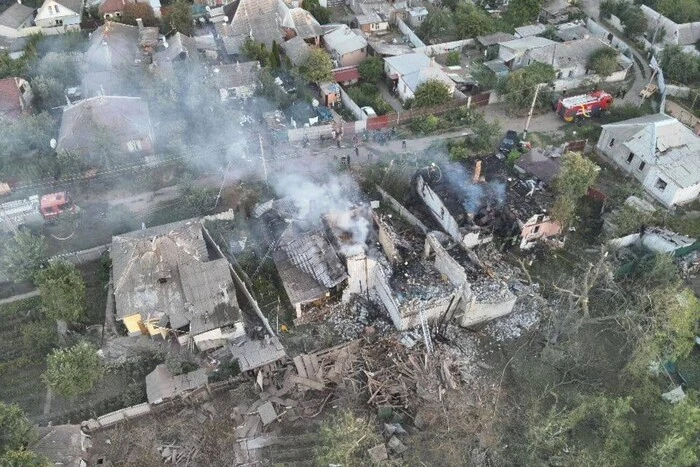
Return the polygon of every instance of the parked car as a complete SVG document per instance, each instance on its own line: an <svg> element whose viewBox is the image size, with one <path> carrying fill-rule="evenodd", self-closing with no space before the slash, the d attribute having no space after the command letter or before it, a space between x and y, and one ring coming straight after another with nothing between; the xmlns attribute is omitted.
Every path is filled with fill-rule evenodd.
<svg viewBox="0 0 700 467"><path fill-rule="evenodd" d="M507 155L511 150L515 148L518 142L518 136L516 131L512 130L508 130L505 136L502 140L499 146L499 151L502 153Z"/></svg>

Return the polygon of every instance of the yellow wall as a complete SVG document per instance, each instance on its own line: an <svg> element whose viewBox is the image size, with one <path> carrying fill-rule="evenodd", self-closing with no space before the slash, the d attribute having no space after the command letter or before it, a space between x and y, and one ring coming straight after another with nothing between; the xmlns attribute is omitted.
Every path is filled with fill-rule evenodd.
<svg viewBox="0 0 700 467"><path fill-rule="evenodd" d="M137 334L142 333L142 329L140 325L141 321L141 318L139 314L128 316L123 318L123 321L130 335L134 334L133 335Z"/></svg>
<svg viewBox="0 0 700 467"><path fill-rule="evenodd" d="M123 318L123 321L130 335L145 334L152 336L161 335L163 338L167 338L168 332L167 328L161 328L156 325L157 320L153 320L144 323L141 319L140 313Z"/></svg>

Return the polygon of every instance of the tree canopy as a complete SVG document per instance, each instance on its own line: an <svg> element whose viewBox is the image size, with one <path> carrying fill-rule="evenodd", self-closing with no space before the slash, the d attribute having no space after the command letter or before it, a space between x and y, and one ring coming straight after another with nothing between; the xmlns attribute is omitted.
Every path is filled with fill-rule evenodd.
<svg viewBox="0 0 700 467"><path fill-rule="evenodd" d="M383 60L379 57L373 56L365 59L359 64L358 69L361 78L364 82L371 83L375 83L382 79L384 67Z"/></svg>
<svg viewBox="0 0 700 467"><path fill-rule="evenodd" d="M330 21L330 9L325 7L321 6L319 0L303 0L301 5L303 9L307 10L320 24L328 24Z"/></svg>
<svg viewBox="0 0 700 467"><path fill-rule="evenodd" d="M46 458L31 451L23 450L14 450L7 452L0 457L0 464L4 467L49 467L54 464Z"/></svg>
<svg viewBox="0 0 700 467"><path fill-rule="evenodd" d="M577 202L581 197L585 196L588 191L589 187L593 186L599 174L600 168L593 162L579 153L570 152L564 155L561 160L561 169L554 186L557 197L552 211L555 218L558 221L565 227L569 225L573 217Z"/></svg>
<svg viewBox="0 0 700 467"><path fill-rule="evenodd" d="M48 250L44 237L34 235L29 231L19 231L13 238L6 242L4 246L0 248L0 265L8 274L10 278L16 282L21 282L34 280L41 267L48 260Z"/></svg>
<svg viewBox="0 0 700 467"><path fill-rule="evenodd" d="M142 19L144 27L155 27L160 26L160 21L156 16L151 6L147 3L126 3L123 8L121 19L122 24L137 25L136 19Z"/></svg>
<svg viewBox="0 0 700 467"><path fill-rule="evenodd" d="M37 277L44 313L49 319L62 320L74 323L81 321L85 313L85 298L86 288L80 272L68 261L51 261L48 267L38 273Z"/></svg>
<svg viewBox="0 0 700 467"><path fill-rule="evenodd" d="M508 111L515 114L521 113L530 108L538 84L545 83L550 83L554 81L556 77L556 73L553 66L537 62L523 68L510 73L505 77L500 79L496 86L496 90L499 96L505 101ZM541 86L538 95L536 106L541 107L549 105L549 94L546 87Z"/></svg>
<svg viewBox="0 0 700 467"><path fill-rule="evenodd" d="M0 456L10 451L16 451L24 448L36 439L36 434L33 426L24 413L17 405L10 405L0 402Z"/></svg>
<svg viewBox="0 0 700 467"><path fill-rule="evenodd" d="M54 350L47 358L47 369L42 376L44 382L59 394L66 397L74 397L89 392L97 381L102 377L103 371L100 358L95 347L87 342L82 342L71 347Z"/></svg>
<svg viewBox="0 0 700 467"><path fill-rule="evenodd" d="M700 57L684 52L680 46L667 45L660 55L660 64L664 71L665 76L674 81L689 85L696 85L700 84Z"/></svg>
<svg viewBox="0 0 700 467"><path fill-rule="evenodd" d="M191 8L191 4L184 0L177 0L175 3L164 9L161 28L162 32L166 34L169 34L176 31L186 35L191 36L194 31L194 26Z"/></svg>
<svg viewBox="0 0 700 467"><path fill-rule="evenodd" d="M618 52L614 49L610 47L603 47L592 53L588 58L587 67L602 77L606 77L609 76L617 70L618 66L617 58Z"/></svg>
<svg viewBox="0 0 700 467"><path fill-rule="evenodd" d="M452 99L452 95L447 85L437 80L431 79L419 85L414 94L413 107L426 107L440 105L450 101Z"/></svg>
<svg viewBox="0 0 700 467"><path fill-rule="evenodd" d="M417 32L420 37L425 41L429 41L435 39L445 38L453 33L454 24L452 18L452 14L450 11L443 8L430 8L428 15L421 24Z"/></svg>
<svg viewBox="0 0 700 467"><path fill-rule="evenodd" d="M311 50L310 54L300 69L302 76L310 82L315 83L332 80L333 75L332 72L333 65L330 56L322 49L316 48Z"/></svg>
<svg viewBox="0 0 700 467"><path fill-rule="evenodd" d="M535 22L539 16L542 5L542 0L511 0L508 5L505 15L505 21L513 27L518 27Z"/></svg>

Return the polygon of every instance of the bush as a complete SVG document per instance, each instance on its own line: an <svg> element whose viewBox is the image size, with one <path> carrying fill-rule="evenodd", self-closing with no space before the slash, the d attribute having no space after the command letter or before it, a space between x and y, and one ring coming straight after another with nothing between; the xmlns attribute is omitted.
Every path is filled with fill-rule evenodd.
<svg viewBox="0 0 700 467"><path fill-rule="evenodd" d="M440 125L441 121L438 117L431 115L425 117L416 119L411 122L411 129L416 132L422 134L429 134L437 130Z"/></svg>
<svg viewBox="0 0 700 467"><path fill-rule="evenodd" d="M383 60L379 57L369 57L362 61L358 67L358 70L362 81L369 83L374 83L378 82L381 78L383 74Z"/></svg>
<svg viewBox="0 0 700 467"><path fill-rule="evenodd" d="M446 63L447 66L456 66L460 65L461 53L457 50L453 51L452 51L447 54Z"/></svg>
<svg viewBox="0 0 700 467"><path fill-rule="evenodd" d="M618 51L610 47L602 47L591 54L588 59L587 67L602 77L605 77L609 76L617 70L618 66L618 60L617 62Z"/></svg>

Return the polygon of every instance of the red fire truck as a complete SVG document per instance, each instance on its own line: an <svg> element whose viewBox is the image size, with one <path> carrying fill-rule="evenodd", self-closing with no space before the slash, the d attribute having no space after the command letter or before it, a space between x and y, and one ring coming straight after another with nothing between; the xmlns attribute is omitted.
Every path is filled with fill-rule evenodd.
<svg viewBox="0 0 700 467"><path fill-rule="evenodd" d="M608 110L612 104L614 99L612 95L604 91L599 90L586 94L560 98L557 102L555 108L556 113L562 117L567 122L579 121L584 118L597 117L601 115L603 111Z"/></svg>
<svg viewBox="0 0 700 467"><path fill-rule="evenodd" d="M11 232L24 225L35 225L44 222L50 222L54 220L62 213L67 211L72 212L78 212L79 208L72 204L70 196L67 192L58 192L41 196L35 195L25 199L8 202L0 204L0 232Z"/></svg>

